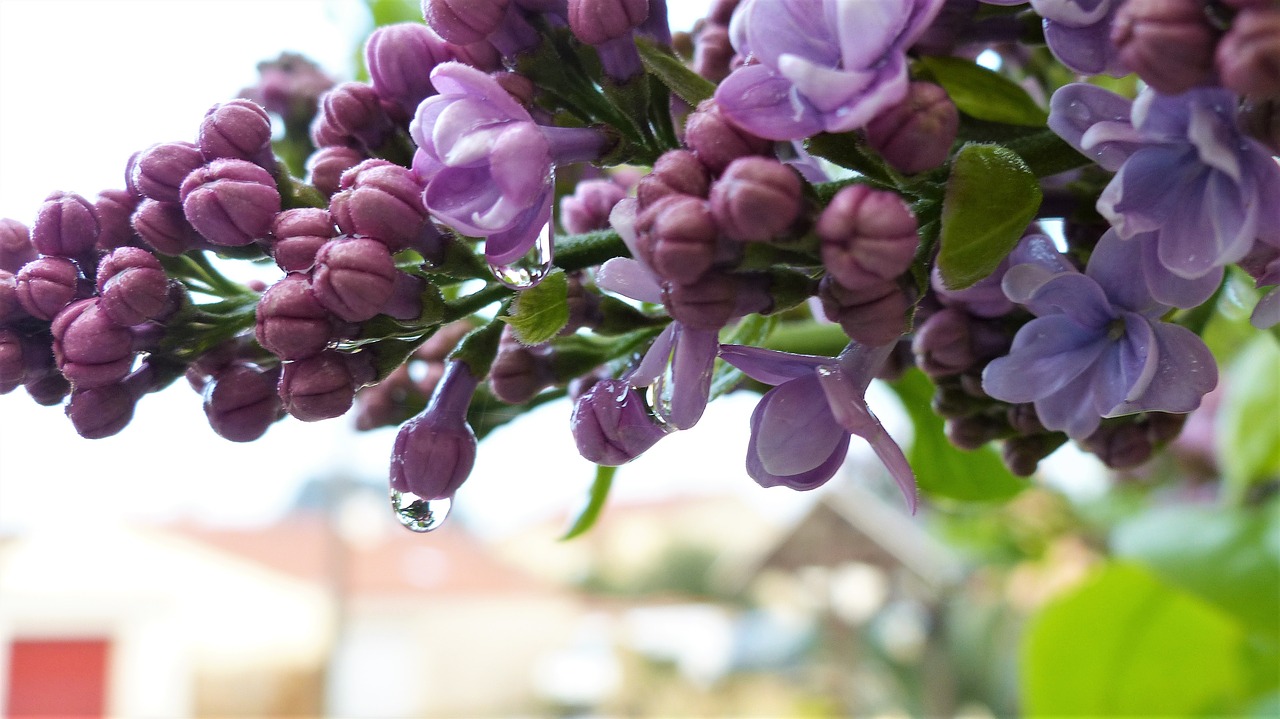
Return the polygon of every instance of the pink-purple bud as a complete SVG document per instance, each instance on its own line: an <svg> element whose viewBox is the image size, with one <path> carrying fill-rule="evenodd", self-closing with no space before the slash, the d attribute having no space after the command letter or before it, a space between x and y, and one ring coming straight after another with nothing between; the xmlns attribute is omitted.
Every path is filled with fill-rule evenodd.
<svg viewBox="0 0 1280 719"><path fill-rule="evenodd" d="M47 256L78 258L88 255L94 251L100 228L92 204L75 193L57 192L48 196L40 208L31 230L31 242L40 253Z"/></svg>
<svg viewBox="0 0 1280 719"><path fill-rule="evenodd" d="M916 219L903 200L893 192L872 189L868 185L855 184L840 190L833 198L818 220L816 231L822 241L822 258L829 274L847 288L878 287L904 273L910 266L919 244Z"/></svg>
<svg viewBox="0 0 1280 719"><path fill-rule="evenodd" d="M584 43L591 45L597 45L625 36L646 19L649 13L649 0L568 0L568 11L570 28L575 36Z"/></svg>
<svg viewBox="0 0 1280 719"><path fill-rule="evenodd" d="M974 364L975 358L971 347L969 330L970 324L969 315L961 310L946 308L932 315L917 328L912 343L912 347L918 366L931 377L941 377L959 374L966 371Z"/></svg>
<svg viewBox="0 0 1280 719"><path fill-rule="evenodd" d="M191 173L184 181L181 188L181 199L185 217L200 234L211 243L223 246L243 246L267 235L274 219L281 209L281 196L270 173L261 167L247 161L235 159L218 159Z"/></svg>
<svg viewBox="0 0 1280 719"><path fill-rule="evenodd" d="M585 233L609 228L609 214L615 205L626 196L626 189L617 183L606 179L594 179L579 182L573 193L562 198L560 205L560 221L566 232L573 234Z"/></svg>
<svg viewBox="0 0 1280 719"><path fill-rule="evenodd" d="M144 365L120 382L102 387L88 388L77 387L72 393L64 411L77 433L87 439L100 439L118 434L131 420L137 403L141 396L151 389L154 375L151 369Z"/></svg>
<svg viewBox="0 0 1280 719"><path fill-rule="evenodd" d="M1223 85L1238 93L1263 98L1280 98L1280 7L1273 3L1269 7L1261 4L1241 10L1235 18L1230 29L1216 48L1216 65Z"/></svg>
<svg viewBox="0 0 1280 719"><path fill-rule="evenodd" d="M312 290L317 300L328 310L338 317L349 322L363 322L380 313L392 295L397 271L394 261L386 245L376 240L365 237L341 236L324 244L316 255L312 278Z"/></svg>
<svg viewBox="0 0 1280 719"><path fill-rule="evenodd" d="M76 263L63 257L45 256L28 263L16 274L18 301L29 315L49 322L82 293L80 270Z"/></svg>
<svg viewBox="0 0 1280 719"><path fill-rule="evenodd" d="M706 166L689 150L672 150L661 155L655 163L651 173L641 178L637 185L637 198L641 208L648 207L667 195L690 195L703 198L708 196L710 184L710 177Z"/></svg>
<svg viewBox="0 0 1280 719"><path fill-rule="evenodd" d="M12 273L0 268L0 327L13 323L29 315L22 307L18 296L17 277Z"/></svg>
<svg viewBox="0 0 1280 719"><path fill-rule="evenodd" d="M637 217L635 226L637 247L642 259L663 279L681 283L693 283L705 274L715 262L719 232L707 202L689 195L671 195L642 210Z"/></svg>
<svg viewBox="0 0 1280 719"><path fill-rule="evenodd" d="M1083 448L1097 456L1104 464L1113 469L1128 469L1138 466L1150 459L1154 450L1154 446L1145 429L1138 424L1127 422L1112 426L1102 426L1082 441Z"/></svg>
<svg viewBox="0 0 1280 719"><path fill-rule="evenodd" d="M373 368L369 364L368 353L347 354L327 349L318 355L284 364L277 389L286 412L301 421L311 422L338 417L346 413L352 406L356 389L373 379Z"/></svg>
<svg viewBox="0 0 1280 719"><path fill-rule="evenodd" d="M613 379L598 382L580 396L574 406L570 421L571 431L580 455L591 462L607 466L617 466L627 463L649 449L667 434L666 430L649 415L642 395L625 380Z"/></svg>
<svg viewBox="0 0 1280 719"><path fill-rule="evenodd" d="M425 410L402 425L395 440L390 465L390 486L394 491L410 493L423 500L450 499L469 475L475 463L477 439L465 417L479 381L462 361L451 361L446 367L445 372Z"/></svg>
<svg viewBox="0 0 1280 719"><path fill-rule="evenodd" d="M346 82L334 87L322 96L320 112L313 127L313 139L318 147L347 143L338 141L341 136L350 137L368 149L380 148L391 136L395 128L378 95L372 86L356 82Z"/></svg>
<svg viewBox="0 0 1280 719"><path fill-rule="evenodd" d="M364 54L372 86L380 97L399 108L405 118L411 117L421 101L436 92L429 79L430 71L439 63L454 59L448 44L428 27L419 23L408 22L379 27L372 32L366 42Z"/></svg>
<svg viewBox="0 0 1280 719"><path fill-rule="evenodd" d="M207 111L199 129L197 143L205 160L225 159L236 159L248 161L268 169L273 169L275 162L271 144L272 131L270 118L265 109L249 99L236 99L228 102L215 105Z"/></svg>
<svg viewBox="0 0 1280 719"><path fill-rule="evenodd" d="M180 189L185 177L206 163L206 159L195 144L186 142L169 142L154 145L136 154L132 159L129 169L129 185L141 196L159 201L175 203L180 201Z"/></svg>
<svg viewBox="0 0 1280 719"><path fill-rule="evenodd" d="M339 190L342 176L347 171L366 159L366 155L354 148L339 145L321 147L308 158L306 165L308 174L307 181L325 196L331 196Z"/></svg>
<svg viewBox="0 0 1280 719"><path fill-rule="evenodd" d="M505 17L509 0L422 0L422 10L425 21L439 36L452 43L465 45L483 40L498 29Z"/></svg>
<svg viewBox="0 0 1280 719"><path fill-rule="evenodd" d="M686 121L684 142L694 153L698 159L715 174L721 173L735 159L746 156L767 154L773 145L771 141L754 135L733 124L714 100L704 100Z"/></svg>
<svg viewBox="0 0 1280 719"><path fill-rule="evenodd" d="M760 242L770 240L784 233L799 216L802 205L802 183L795 171L777 160L761 157L742 157L729 164L722 175L711 187L710 204L712 215L721 232L733 239L743 242Z"/></svg>
<svg viewBox="0 0 1280 719"><path fill-rule="evenodd" d="M218 372L203 389L204 411L213 431L225 439L236 442L248 442L260 438L272 424L283 416L282 404L275 387L281 370L277 367L266 369L250 363L236 362Z"/></svg>
<svg viewBox="0 0 1280 719"><path fill-rule="evenodd" d="M367 160L343 173L340 186L341 190L331 198L329 210L335 222L344 233L370 237L383 243L393 250L415 246L429 218L422 200L423 187L410 169L381 160Z"/></svg>
<svg viewBox="0 0 1280 719"><path fill-rule="evenodd" d="M531 347L521 344L516 338L513 330L509 326L504 328L497 352L489 373L489 386L495 397L508 404L522 404L530 400L545 388L554 384L555 379L549 359L549 350L544 347Z"/></svg>
<svg viewBox="0 0 1280 719"><path fill-rule="evenodd" d="M129 326L160 318L172 310L173 302L169 278L156 257L142 248L125 247L119 248L104 256L99 265L96 279L101 310L116 323L123 326Z"/></svg>
<svg viewBox="0 0 1280 719"><path fill-rule="evenodd" d="M26 366L24 355L24 344L21 336L16 331L0 326L0 395L6 394L12 391L22 384L25 376Z"/></svg>
<svg viewBox="0 0 1280 719"><path fill-rule="evenodd" d="M1213 74L1214 52L1220 34L1210 23L1202 0L1129 0L1120 6L1112 25L1111 41L1118 49L1121 62L1159 92L1167 94L1177 94L1210 82Z"/></svg>
<svg viewBox="0 0 1280 719"><path fill-rule="evenodd" d="M875 346L886 344L899 338L905 329L905 315L910 303L908 297L895 282L883 281L879 284L853 289L844 286L829 275L820 282L819 295L826 317L841 325L842 330L852 339L864 344Z"/></svg>
<svg viewBox="0 0 1280 719"><path fill-rule="evenodd" d="M112 189L101 191L94 205L96 216L99 222L99 234L96 246L100 251L109 251L115 248L139 244L140 240L132 226L131 219L139 204L139 198L126 190L117 190Z"/></svg>
<svg viewBox="0 0 1280 719"><path fill-rule="evenodd" d="M330 314L315 296L306 277L300 274L290 274L278 281L265 291L258 301L255 334L260 345L283 360L298 360L318 354L328 345L332 332Z"/></svg>
<svg viewBox="0 0 1280 719"><path fill-rule="evenodd" d="M734 318L754 313L767 312L773 305L767 280L762 276L751 274L731 274L720 272L708 272L691 284L671 283L663 287L663 303L671 317L690 328L716 330L726 325Z"/></svg>
<svg viewBox="0 0 1280 719"><path fill-rule="evenodd" d="M318 251L326 242L337 236L338 232L328 211L320 208L296 208L283 211L277 215L270 230L273 241L271 251L277 265L286 272L305 272L313 266Z"/></svg>
<svg viewBox="0 0 1280 719"><path fill-rule="evenodd" d="M708 24L696 34L694 49L693 70L703 77L717 84L731 72L731 64L735 54L726 25L716 24Z"/></svg>
<svg viewBox="0 0 1280 719"><path fill-rule="evenodd" d="M30 240L30 235L27 227L18 221L3 217L0 221L0 269L16 273L26 264L35 259L39 254Z"/></svg>
<svg viewBox="0 0 1280 719"><path fill-rule="evenodd" d="M146 244L157 252L167 256L178 256L189 250L206 245L205 241L186 218L181 204L145 199L140 202L131 219L132 228Z"/></svg>
<svg viewBox="0 0 1280 719"><path fill-rule="evenodd" d="M129 374L133 363L133 337L129 330L113 322L101 309L96 299L86 299L71 303L54 318L51 327L55 360L60 371L72 384L81 389L105 386L119 381Z"/></svg>
<svg viewBox="0 0 1280 719"><path fill-rule="evenodd" d="M260 81L256 86L244 89L240 93L242 97L253 100L268 110L281 116L288 126L302 125L310 121L316 111L320 95L334 85L334 80L329 77L312 61L295 53L284 52L274 60L260 62L257 67Z"/></svg>
<svg viewBox="0 0 1280 719"><path fill-rule="evenodd" d="M904 101L886 110L871 120L864 129L867 141L891 166L903 173L914 174L939 167L947 160L950 149L958 134L959 122L958 110L944 89L933 83L911 82Z"/></svg>

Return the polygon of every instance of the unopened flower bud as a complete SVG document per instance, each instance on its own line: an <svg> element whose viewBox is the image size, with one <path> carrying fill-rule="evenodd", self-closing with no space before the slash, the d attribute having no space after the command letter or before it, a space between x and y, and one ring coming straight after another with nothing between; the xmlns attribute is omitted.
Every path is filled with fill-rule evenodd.
<svg viewBox="0 0 1280 719"><path fill-rule="evenodd" d="M39 254L30 240L30 235L27 227L18 221L3 217L0 221L0 268L15 274L25 265L36 258Z"/></svg>
<svg viewBox="0 0 1280 719"><path fill-rule="evenodd" d="M31 242L40 253L47 256L56 256L72 258L80 258L93 253L99 232L99 227L92 203L74 193L57 192L48 196L40 208L31 230Z"/></svg>
<svg viewBox="0 0 1280 719"><path fill-rule="evenodd" d="M133 338L129 330L116 324L101 309L97 300L85 299L73 303L62 310L54 319L51 326L54 354L58 368L66 378L78 388L102 387L119 381L129 374L133 361Z"/></svg>
<svg viewBox="0 0 1280 719"><path fill-rule="evenodd" d="M296 360L319 354L328 345L332 332L329 313L315 296L306 277L299 274L290 274L275 283L260 297L257 308L256 338L261 346L284 360Z"/></svg>
<svg viewBox="0 0 1280 719"><path fill-rule="evenodd" d="M955 418L946 420L944 427L945 435L951 444L961 449L970 451L978 449L995 439L1001 438L1009 433L1009 427L1003 419L981 415L974 415L966 417Z"/></svg>
<svg viewBox="0 0 1280 719"><path fill-rule="evenodd" d="M430 72L437 64L453 59L450 46L427 26L416 22L406 22L376 28L366 40L364 55L372 86L379 96L399 108L405 118L411 117L420 101L436 93L429 79Z"/></svg>
<svg viewBox="0 0 1280 719"><path fill-rule="evenodd" d="M598 382L580 396L574 406L570 421L571 431L580 455L586 459L599 465L616 466L624 464L641 455L666 435L666 431L649 413L639 391L631 387L626 380L611 379Z"/></svg>
<svg viewBox="0 0 1280 719"><path fill-rule="evenodd" d="M452 43L465 45L483 40L499 28L506 14L509 0L422 0L422 11L426 22L439 36Z"/></svg>
<svg viewBox="0 0 1280 719"><path fill-rule="evenodd" d="M1154 448L1143 427L1130 421L1114 425L1101 426L1093 433L1080 442L1086 450L1096 455L1104 464L1113 469L1126 469L1138 466L1150 459Z"/></svg>
<svg viewBox="0 0 1280 719"><path fill-rule="evenodd" d="M1242 130L1265 145L1274 154L1280 154L1280 98L1272 99L1246 98L1241 108L1238 120ZM0 246L4 241L0 240Z"/></svg>
<svg viewBox="0 0 1280 719"><path fill-rule="evenodd" d="M612 180L597 179L580 181L577 185L573 194L562 197L560 205L560 215L561 223L567 232L573 234L585 233L609 228L609 215L614 206L626 196L626 189Z"/></svg>
<svg viewBox="0 0 1280 719"><path fill-rule="evenodd" d="M707 198L710 185L710 179L707 168L693 153L687 150L672 150L661 155L655 163L651 173L641 178L637 186L637 198L641 209L654 204L663 197L674 194Z"/></svg>
<svg viewBox="0 0 1280 719"><path fill-rule="evenodd" d="M771 141L754 135L732 123L714 100L704 100L687 119L684 140L686 145L692 149L697 158L715 174L719 174L736 158L752 155L766 155L772 147Z"/></svg>
<svg viewBox="0 0 1280 719"><path fill-rule="evenodd" d="M769 294L767 281L758 275L709 272L692 284L684 285L672 283L663 288L663 303L670 316L690 328L716 330L726 325L731 319L749 314L768 311L772 304L772 299Z"/></svg>
<svg viewBox="0 0 1280 719"><path fill-rule="evenodd" d="M1064 435L1054 434L1040 434L1023 437L1012 437L1004 441L1001 451L1003 462L1014 475L1025 477L1034 474L1040 461L1056 450L1064 441Z"/></svg>
<svg viewBox="0 0 1280 719"><path fill-rule="evenodd" d="M498 350L489 372L489 385L494 396L507 404L522 404L529 401L541 391L556 382L545 348L524 346L518 341L510 327L506 327L503 331Z"/></svg>
<svg viewBox="0 0 1280 719"><path fill-rule="evenodd" d="M211 243L223 246L244 246L266 236L276 215L281 211L281 197L273 178L266 170L248 161L233 159L216 160L188 175L181 186L181 199L185 217L200 234Z"/></svg>
<svg viewBox="0 0 1280 719"><path fill-rule="evenodd" d="M250 162L269 170L274 169L275 161L271 146L272 127L270 117L265 109L249 99L236 99L228 102L215 105L208 110L202 121L198 134L198 146L205 160L226 159L236 159Z"/></svg>
<svg viewBox="0 0 1280 719"><path fill-rule="evenodd" d="M125 247L116 249L103 257L99 265L96 279L101 310L116 323L123 326L130 326L161 317L172 308L171 283L160 263L152 254L140 248Z"/></svg>
<svg viewBox="0 0 1280 719"><path fill-rule="evenodd" d="M145 199L140 202L131 219L132 228L146 244L157 252L167 256L178 256L185 252L206 245L205 241L186 218L181 204Z"/></svg>
<svg viewBox="0 0 1280 719"><path fill-rule="evenodd" d="M1121 63L1162 94L1179 94L1210 81L1213 73L1214 51L1220 34L1210 23L1206 14L1203 0L1128 0L1120 6L1113 22L1111 40L1118 50Z"/></svg>
<svg viewBox="0 0 1280 719"><path fill-rule="evenodd" d="M78 266L72 261L62 257L44 256L27 263L16 275L18 301L28 314L39 319L50 321L81 294L81 275Z"/></svg>
<svg viewBox="0 0 1280 719"><path fill-rule="evenodd" d="M1022 403L1009 406L1006 411L1006 419L1013 430L1017 433L1023 435L1032 435L1044 433L1048 431L1040 420L1033 403Z"/></svg>
<svg viewBox="0 0 1280 719"><path fill-rule="evenodd" d="M320 95L334 85L334 80L329 77L313 62L299 54L284 51L276 59L258 63L259 83L255 86L243 89L240 95L261 105L271 112L281 116L288 127L305 126L316 112Z"/></svg>
<svg viewBox="0 0 1280 719"><path fill-rule="evenodd" d="M730 238L744 242L768 241L784 233L795 221L800 214L802 185L799 175L782 163L765 157L742 157L730 163L721 176L711 187L710 200L712 214L720 230Z"/></svg>
<svg viewBox="0 0 1280 719"><path fill-rule="evenodd" d="M28 316L27 312L23 309L18 296L17 277L12 273L0 268L0 328L13 323L20 319Z"/></svg>
<svg viewBox="0 0 1280 719"><path fill-rule="evenodd" d="M941 166L946 160L958 133L959 121L958 110L944 89L937 85L925 82L911 82L905 100L874 117L864 128L868 143L894 168L906 174L914 174Z"/></svg>
<svg viewBox="0 0 1280 719"><path fill-rule="evenodd" d="M330 312L347 322L363 322L379 314L391 296L397 272L391 253L384 244L371 238L343 236L325 243L317 253L312 276L312 289L317 300Z"/></svg>
<svg viewBox="0 0 1280 719"><path fill-rule="evenodd" d="M816 230L822 241L822 258L829 275L835 277L845 288L856 289L878 287L904 273L910 266L919 244L916 218L900 197L892 192L873 189L865 185L855 184L840 190L821 214Z"/></svg>
<svg viewBox="0 0 1280 719"><path fill-rule="evenodd" d="M895 282L883 281L878 285L869 285L856 289L845 287L828 274L819 285L819 296L827 318L838 323L849 337L861 343L874 346L886 344L898 338L905 330L905 315L910 303L908 297Z"/></svg>
<svg viewBox="0 0 1280 719"><path fill-rule="evenodd" d="M1217 47L1216 54L1217 69L1223 85L1240 94L1273 99L1280 98L1280 7L1273 4L1269 7L1260 6L1245 9L1237 14L1230 29Z"/></svg>
<svg viewBox="0 0 1280 719"><path fill-rule="evenodd" d="M312 422L341 416L351 408L357 387L364 383L353 372L355 363L368 362L367 356L351 355L327 349L320 354L304 359L284 364L277 390L288 414L304 422Z"/></svg>
<svg viewBox="0 0 1280 719"><path fill-rule="evenodd" d="M425 410L401 426L394 443L390 469L390 486L394 491L412 494L423 500L447 499L452 497L469 475L475 463L477 439L466 418L471 400L479 382L463 361L453 361L447 364L444 375Z"/></svg>
<svg viewBox="0 0 1280 719"><path fill-rule="evenodd" d="M283 416L282 404L276 389L280 368L265 369L253 364L236 362L223 369L203 388L204 410L213 431L225 439L236 442L248 442L260 438L272 424Z"/></svg>
<svg viewBox="0 0 1280 719"><path fill-rule="evenodd" d="M78 434L87 439L100 439L118 434L131 420L137 403L141 396L152 388L153 374L151 368L144 365L118 383L96 388L75 388L64 411Z"/></svg>
<svg viewBox="0 0 1280 719"><path fill-rule="evenodd" d="M324 135L326 131L353 138L367 149L381 147L394 132L393 122L381 104L379 96L372 86L356 82L346 82L334 87L322 96L320 113L313 124L313 139L318 148L334 144L335 139Z"/></svg>
<svg viewBox="0 0 1280 719"><path fill-rule="evenodd" d="M969 369L973 364L975 359L971 348L969 330L970 322L967 314L959 310L947 308L932 315L917 328L912 345L918 366L930 377L941 377L959 374Z"/></svg>
<svg viewBox="0 0 1280 719"><path fill-rule="evenodd" d="M695 39L692 69L703 77L717 84L731 72L731 62L735 54L726 25L709 24L699 31Z"/></svg>
<svg viewBox="0 0 1280 719"><path fill-rule="evenodd" d="M309 270L315 262L316 254L323 245L338 234L329 212L320 208L297 208L284 211L277 215L272 224L271 235L274 239L271 250L277 265L286 272L301 272Z"/></svg>
<svg viewBox="0 0 1280 719"><path fill-rule="evenodd" d="M341 178L340 189L331 199L329 209L336 224L345 234L362 235L378 240L394 250L415 246L428 220L422 197L423 188L411 170L382 160L367 160L346 171Z"/></svg>
<svg viewBox="0 0 1280 719"><path fill-rule="evenodd" d="M569 25L574 35L585 44L596 45L625 36L646 19L649 12L649 0L568 0Z"/></svg>
<svg viewBox="0 0 1280 719"><path fill-rule="evenodd" d="M307 173L307 181L325 196L331 196L339 190L341 177L348 170L366 159L366 155L354 148L343 146L321 147L310 156L306 163Z"/></svg>
<svg viewBox="0 0 1280 719"><path fill-rule="evenodd" d="M25 374L24 350L22 337L16 331L0 326L0 395L6 394L12 391L22 384Z"/></svg>
<svg viewBox="0 0 1280 719"><path fill-rule="evenodd" d="M131 218L138 206L140 198L125 190L105 190L100 192L94 206L96 216L99 222L99 233L96 245L98 250L107 251L120 247L136 245L141 241L131 224Z"/></svg>
<svg viewBox="0 0 1280 719"><path fill-rule="evenodd" d="M689 195L671 195L642 210L636 220L636 243L642 259L663 279L681 283L693 283L705 274L715 262L719 232L707 202Z"/></svg>
<svg viewBox="0 0 1280 719"><path fill-rule="evenodd" d="M129 184L139 195L159 201L176 203L180 201L180 188L187 175L205 164L206 159L195 144L187 142L169 142L154 145L136 154L132 159L129 169Z"/></svg>

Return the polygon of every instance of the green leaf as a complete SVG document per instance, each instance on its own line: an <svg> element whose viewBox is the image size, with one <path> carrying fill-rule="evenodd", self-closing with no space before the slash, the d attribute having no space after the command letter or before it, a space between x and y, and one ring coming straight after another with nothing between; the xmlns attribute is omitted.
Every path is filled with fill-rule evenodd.
<svg viewBox="0 0 1280 719"><path fill-rule="evenodd" d="M932 385L925 375L917 369L912 369L890 385L899 396L913 423L914 440L907 454L921 490L930 495L970 501L992 501L1006 499L1025 489L1028 483L1009 472L995 451L989 446L972 451L959 450L946 439L943 429L943 421L931 409Z"/></svg>
<svg viewBox="0 0 1280 719"><path fill-rule="evenodd" d="M555 337L567 324L569 317L569 308L567 302L568 283L566 273L556 268L538 284L517 294L511 308L509 316L503 319L513 328L518 340L525 345L536 345L544 343Z"/></svg>
<svg viewBox="0 0 1280 719"><path fill-rule="evenodd" d="M586 503L564 534L560 537L561 541L569 540L581 535L590 529L596 522L603 508L611 487L614 476L617 470L617 466L607 466L597 465L595 478L590 489Z"/></svg>
<svg viewBox="0 0 1280 719"><path fill-rule="evenodd" d="M1048 603L1033 620L1022 648L1023 705L1028 716L1076 717L1127 716L1225 716L1237 713L1247 703L1245 638L1239 625L1214 607L1196 597L1166 585L1137 565L1118 563L1107 565L1082 585Z"/></svg>
<svg viewBox="0 0 1280 719"><path fill-rule="evenodd" d="M956 154L947 183L941 216L941 246L938 263L945 286L953 290L966 288L990 274L1019 241L1038 210L1042 195L1037 179L1022 159L1013 151L1003 146L990 144L968 144Z"/></svg>
<svg viewBox="0 0 1280 719"><path fill-rule="evenodd" d="M1223 375L1232 379L1226 386L1217 420L1216 444L1227 487L1233 496L1241 498L1252 484L1280 475L1280 346L1274 338L1265 334L1255 334L1244 348L1225 369Z"/></svg>
<svg viewBox="0 0 1280 719"><path fill-rule="evenodd" d="M642 61L647 71L658 78L672 91L692 106L696 107L702 101L712 97L716 88L714 84L694 72L666 50L646 38L637 37L636 43Z"/></svg>
<svg viewBox="0 0 1280 719"><path fill-rule="evenodd" d="M1140 560L1165 581L1196 594L1235 615L1249 626L1275 641L1280 638L1280 504L1273 502L1270 507L1242 509L1183 506L1154 509L1119 526L1112 536L1112 547L1117 555Z"/></svg>
<svg viewBox="0 0 1280 719"><path fill-rule="evenodd" d="M925 56L918 61L946 91L960 111L970 116L983 120L1023 126L1044 126L1048 115L1021 86L996 72L959 57Z"/></svg>
<svg viewBox="0 0 1280 719"><path fill-rule="evenodd" d="M777 316L765 316L752 314L744 318L734 325L721 331L720 340L721 344L734 344L756 346L762 346L777 323ZM730 391L740 383L744 376L742 372L732 365L717 358L713 375L710 392L710 399L714 399Z"/></svg>

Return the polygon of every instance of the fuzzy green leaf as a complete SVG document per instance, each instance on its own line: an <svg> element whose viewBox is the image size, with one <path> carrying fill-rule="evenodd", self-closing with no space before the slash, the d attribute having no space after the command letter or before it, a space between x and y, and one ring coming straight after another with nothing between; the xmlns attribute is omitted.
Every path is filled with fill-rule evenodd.
<svg viewBox="0 0 1280 719"><path fill-rule="evenodd" d="M644 38L637 38L636 43L643 63L647 71L663 82L668 88L692 106L696 106L702 101L710 98L714 94L716 86L687 67L677 58L651 41Z"/></svg>
<svg viewBox="0 0 1280 719"><path fill-rule="evenodd" d="M548 274L538 285L522 291L517 294L511 308L510 315L504 319L514 330L518 340L525 345L536 345L544 343L555 337L567 324L569 317L567 298L568 283L565 272L557 269Z"/></svg>
<svg viewBox="0 0 1280 719"><path fill-rule="evenodd" d="M924 56L919 61L938 84L942 86L960 111L972 117L987 121L1032 127L1043 126L1047 119L1047 114L1022 87L1006 77L966 59L956 57Z"/></svg>

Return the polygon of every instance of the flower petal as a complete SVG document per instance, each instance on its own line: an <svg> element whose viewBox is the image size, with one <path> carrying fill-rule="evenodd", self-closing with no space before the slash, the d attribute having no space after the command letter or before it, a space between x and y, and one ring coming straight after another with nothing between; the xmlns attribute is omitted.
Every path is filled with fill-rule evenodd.
<svg viewBox="0 0 1280 719"><path fill-rule="evenodd" d="M1009 355L991 361L982 372L983 389L993 397L1010 403L1025 403L1053 395L1086 372L1100 357L1109 344L1106 332L1082 327L1065 315L1052 315L1031 320L1016 333Z"/></svg>
<svg viewBox="0 0 1280 719"><path fill-rule="evenodd" d="M1130 139L1120 128L1131 127L1130 118L1132 102L1126 98L1093 85L1082 83L1072 83L1064 86L1054 93L1050 101L1049 127L1071 145L1109 170L1116 171L1141 145L1135 138ZM1108 127L1107 131L1099 131L1086 141L1086 135L1100 123Z"/></svg>
<svg viewBox="0 0 1280 719"><path fill-rule="evenodd" d="M816 109L796 92L792 83L763 65L752 65L739 68L722 81L715 93L715 99L725 113L737 124L748 131L761 137L776 140L794 140L810 136L824 129Z"/></svg>
<svg viewBox="0 0 1280 719"><path fill-rule="evenodd" d="M614 258L605 262L596 272L596 283L598 287L607 291L640 301L658 304L662 303L662 290L651 272L639 261L627 258Z"/></svg>
<svg viewBox="0 0 1280 719"><path fill-rule="evenodd" d="M810 471L822 465L834 450L849 435L836 421L827 407L827 401L816 375L810 374L784 383L767 392L758 407L759 420L753 424L756 449L766 473L780 476L795 475Z"/></svg>
<svg viewBox="0 0 1280 719"><path fill-rule="evenodd" d="M829 357L795 354L749 346L725 344L720 346L720 357L725 361L756 381L775 386L814 372L816 368L824 364L830 364L833 360Z"/></svg>
<svg viewBox="0 0 1280 719"><path fill-rule="evenodd" d="M1218 378L1216 362L1201 338L1186 328L1168 323L1158 322L1151 325L1158 354L1158 365L1145 392L1134 400L1121 403L1105 416L1118 416L1145 411L1190 412L1198 407L1202 397L1216 386Z"/></svg>

